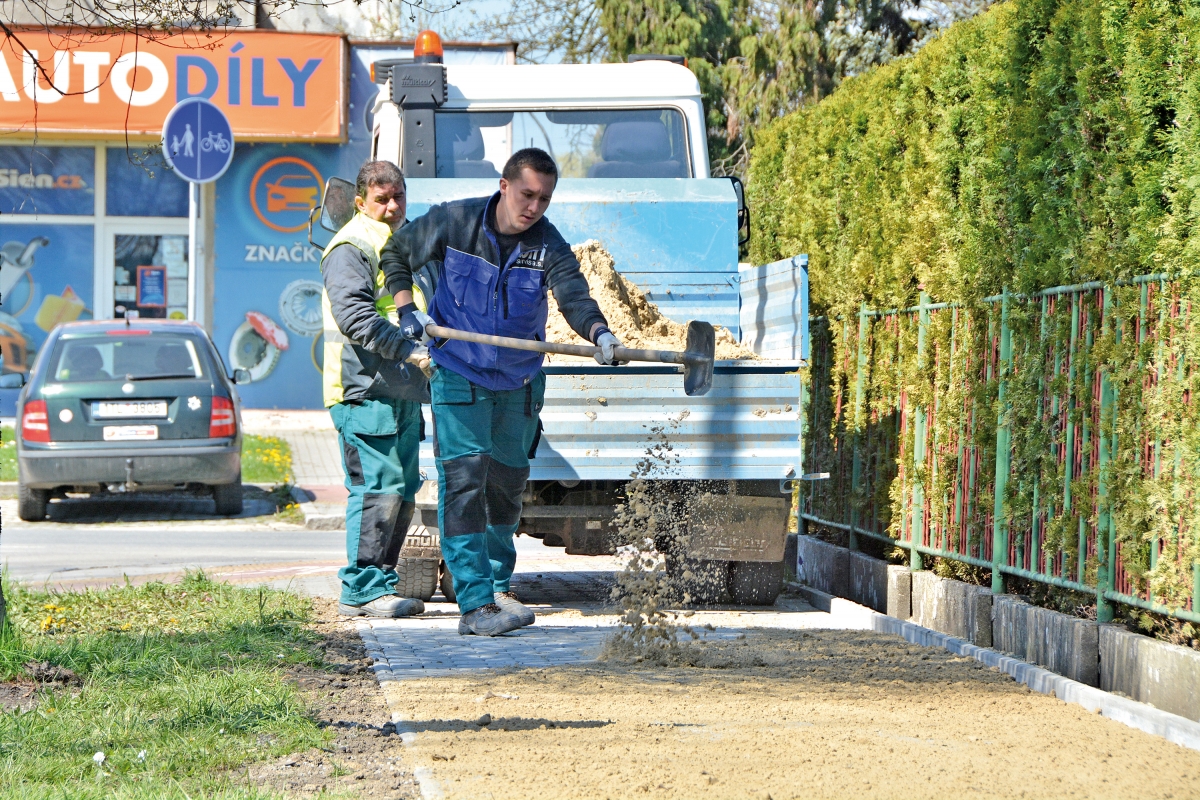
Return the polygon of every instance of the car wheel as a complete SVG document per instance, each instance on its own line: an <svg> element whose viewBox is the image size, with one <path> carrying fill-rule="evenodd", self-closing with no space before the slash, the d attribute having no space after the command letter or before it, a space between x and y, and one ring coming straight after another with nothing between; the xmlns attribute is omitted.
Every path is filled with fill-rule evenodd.
<svg viewBox="0 0 1200 800"><path fill-rule="evenodd" d="M216 509L216 514L222 516L236 516L241 514L243 510L243 498L240 478L235 483L217 485L213 487L213 493Z"/></svg>
<svg viewBox="0 0 1200 800"><path fill-rule="evenodd" d="M448 602L455 603L457 600L455 591L453 585L453 578L444 561L441 564L441 575L439 583L439 587L443 595Z"/></svg>
<svg viewBox="0 0 1200 800"><path fill-rule="evenodd" d="M784 576L784 562L735 562L731 565L729 577L729 592L736 604L743 605L773 605L782 589Z"/></svg>
<svg viewBox="0 0 1200 800"><path fill-rule="evenodd" d="M401 557L395 567L399 580L395 588L395 592L403 597L419 599L423 601L429 601L438 587L438 581L440 560L435 558L407 558Z"/></svg>
<svg viewBox="0 0 1200 800"><path fill-rule="evenodd" d="M36 489L27 487L23 484L18 484L18 517L24 521L43 521L46 516L49 497L49 491L45 489Z"/></svg>

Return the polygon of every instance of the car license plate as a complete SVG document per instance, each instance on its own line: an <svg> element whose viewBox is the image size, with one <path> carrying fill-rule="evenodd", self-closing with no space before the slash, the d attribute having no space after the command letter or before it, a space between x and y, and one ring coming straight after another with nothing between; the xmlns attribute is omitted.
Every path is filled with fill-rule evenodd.
<svg viewBox="0 0 1200 800"><path fill-rule="evenodd" d="M163 400L149 400L147 401L97 401L92 403L92 416L97 419L114 418L134 418L167 417L167 402Z"/></svg>
<svg viewBox="0 0 1200 800"><path fill-rule="evenodd" d="M158 425L137 425L135 426L103 426L103 437L105 441L131 441L158 440Z"/></svg>

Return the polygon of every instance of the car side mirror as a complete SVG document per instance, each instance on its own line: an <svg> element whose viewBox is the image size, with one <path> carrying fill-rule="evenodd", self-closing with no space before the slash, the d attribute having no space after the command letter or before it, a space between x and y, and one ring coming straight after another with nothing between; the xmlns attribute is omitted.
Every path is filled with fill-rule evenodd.
<svg viewBox="0 0 1200 800"><path fill-rule="evenodd" d="M233 371L232 380L234 384L248 384L252 382L252 376L248 369L238 368Z"/></svg>
<svg viewBox="0 0 1200 800"><path fill-rule="evenodd" d="M25 375L22 373L7 373L0 376L0 389L17 389L22 388L25 384Z"/></svg>
<svg viewBox="0 0 1200 800"><path fill-rule="evenodd" d="M726 176L730 181L735 193L737 201L738 243L739 247L743 246L750 241L750 214L745 198L745 189L742 181L737 176Z"/></svg>

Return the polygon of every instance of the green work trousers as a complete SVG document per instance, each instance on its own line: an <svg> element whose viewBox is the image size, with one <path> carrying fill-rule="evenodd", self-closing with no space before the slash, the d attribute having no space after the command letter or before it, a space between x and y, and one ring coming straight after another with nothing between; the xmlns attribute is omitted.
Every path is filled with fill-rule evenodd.
<svg viewBox="0 0 1200 800"><path fill-rule="evenodd" d="M420 432L420 404L406 400L373 399L355 403L337 403L329 409L339 435L346 486L349 492L346 514L347 564L338 574L342 584L341 603L359 605L393 593L398 580L395 568L415 507L414 499L421 483L418 465Z"/></svg>
<svg viewBox="0 0 1200 800"><path fill-rule="evenodd" d="M460 610L464 614L494 601L493 593L507 591L517 556L513 540L520 520L523 493L529 476L529 460L537 446L539 414L544 400L545 376L539 371L524 388L492 392L445 368L438 368L431 380L434 444L439 483L439 524L442 553L451 574Z"/></svg>

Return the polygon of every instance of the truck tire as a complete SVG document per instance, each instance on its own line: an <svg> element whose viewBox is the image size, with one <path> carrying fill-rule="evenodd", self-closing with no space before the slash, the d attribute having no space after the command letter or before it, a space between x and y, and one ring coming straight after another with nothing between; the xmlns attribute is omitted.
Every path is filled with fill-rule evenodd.
<svg viewBox="0 0 1200 800"><path fill-rule="evenodd" d="M455 603L457 600L453 585L453 578L443 560L440 567L440 577L439 586L443 595L448 603Z"/></svg>
<svg viewBox="0 0 1200 800"><path fill-rule="evenodd" d="M239 477L235 483L217 485L213 486L213 493L216 514L220 516L236 516L241 514L243 510L243 504L242 485Z"/></svg>
<svg viewBox="0 0 1200 800"><path fill-rule="evenodd" d="M425 558L402 558L398 559L395 569L399 576L399 580L395 588L395 592L403 597L419 599L424 602L430 600L438 587L439 568L440 560Z"/></svg>
<svg viewBox="0 0 1200 800"><path fill-rule="evenodd" d="M18 484L18 517L24 521L42 521L46 517L49 498L49 491L45 489L35 489L27 487L23 484Z"/></svg>
<svg viewBox="0 0 1200 800"><path fill-rule="evenodd" d="M667 572L680 602L689 605L714 605L726 601L729 562L721 560L709 560L684 557L668 554L666 558Z"/></svg>
<svg viewBox="0 0 1200 800"><path fill-rule="evenodd" d="M729 593L735 603L741 605L773 605L782 589L784 576L784 562L731 562L728 585Z"/></svg>

